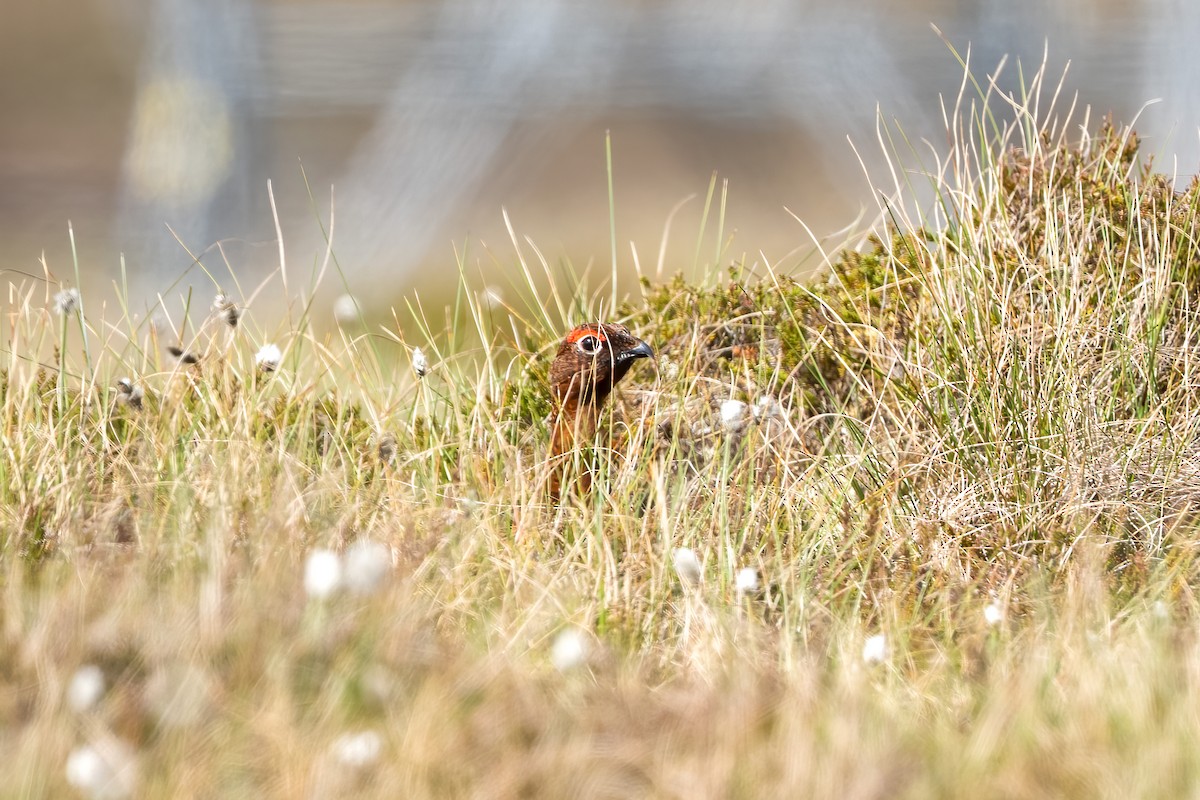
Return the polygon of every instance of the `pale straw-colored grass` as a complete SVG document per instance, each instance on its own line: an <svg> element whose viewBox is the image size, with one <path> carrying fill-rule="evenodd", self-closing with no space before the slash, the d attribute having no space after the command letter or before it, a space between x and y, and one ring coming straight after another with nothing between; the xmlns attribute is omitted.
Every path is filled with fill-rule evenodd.
<svg viewBox="0 0 1200 800"><path fill-rule="evenodd" d="M764 258L673 285L646 282L637 297L615 307L610 290L552 268L535 246L514 236L517 286L463 286L444 326L416 300L392 322L366 329L343 310L331 333L320 330L311 287L278 325L231 295L155 330L98 299L25 286L11 289L0 413L0 755L0 796L136 795L150 797L679 797L1182 796L1196 793L1200 764L1200 643L1195 630L1197 452L1196 190L1178 193L1144 166L1131 132L1099 126L1035 74L1021 99L967 87L947 114L948 144L928 148L881 124L888 162L875 240L824 245L824 270L800 283ZM627 378L595 461L595 491L551 507L544 498L548 357L568 324L599 317L626 321L661 353ZM166 355L169 345L200 358L194 365Z"/></svg>

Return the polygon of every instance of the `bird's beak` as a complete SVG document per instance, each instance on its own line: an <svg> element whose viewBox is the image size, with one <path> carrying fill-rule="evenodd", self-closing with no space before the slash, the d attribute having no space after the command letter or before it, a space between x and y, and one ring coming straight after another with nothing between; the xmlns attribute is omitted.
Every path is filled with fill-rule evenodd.
<svg viewBox="0 0 1200 800"><path fill-rule="evenodd" d="M636 346L624 351L621 355L620 360L630 360L640 358L654 358L654 352L650 345L643 341L639 340Z"/></svg>

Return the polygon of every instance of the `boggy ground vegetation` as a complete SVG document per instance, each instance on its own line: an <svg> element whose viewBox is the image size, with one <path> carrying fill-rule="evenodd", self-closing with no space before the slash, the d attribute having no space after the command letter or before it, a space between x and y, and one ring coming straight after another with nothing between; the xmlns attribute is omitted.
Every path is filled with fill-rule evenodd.
<svg viewBox="0 0 1200 800"><path fill-rule="evenodd" d="M793 276L750 258L692 280L646 281L618 308L566 283L516 247L526 300L499 305L464 288L445 329L399 347L395 324L374 332L345 317L333 334L317 334L306 302L271 332L226 294L192 324L150 329L76 291L22 287L4 321L8 360L0 388L0 753L0 794L15 796L693 797L1180 796L1200 784L1200 644L1196 624L1200 403L1196 183L1180 191L1142 155L1134 132L1103 123L1043 121L1016 104L1012 124L956 109L946 150L882 193L879 229L828 254L816 275ZM659 353L626 376L589 458L591 488L547 501L548 361L570 324L603 316L625 324Z"/></svg>

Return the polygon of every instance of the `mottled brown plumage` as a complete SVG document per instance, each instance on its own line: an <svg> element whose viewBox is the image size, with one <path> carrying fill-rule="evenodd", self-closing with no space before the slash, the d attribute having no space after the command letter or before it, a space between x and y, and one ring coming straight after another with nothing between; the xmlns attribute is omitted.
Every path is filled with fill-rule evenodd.
<svg viewBox="0 0 1200 800"><path fill-rule="evenodd" d="M623 325L604 323L585 323L569 332L560 346L550 370L550 384L553 406L552 436L549 455L551 462L550 492L553 497L558 497L566 463L578 444L594 441L602 408L612 390L638 359L653 357L653 351L647 343L635 337ZM590 477L586 472L580 476L580 486L585 490L590 487Z"/></svg>

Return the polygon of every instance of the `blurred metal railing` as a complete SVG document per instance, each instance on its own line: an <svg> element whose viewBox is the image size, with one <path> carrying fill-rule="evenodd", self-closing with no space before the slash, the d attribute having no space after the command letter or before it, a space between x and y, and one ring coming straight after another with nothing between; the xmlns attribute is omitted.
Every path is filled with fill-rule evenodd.
<svg viewBox="0 0 1200 800"><path fill-rule="evenodd" d="M125 165L120 227L129 241L169 222L190 245L201 247L219 236L271 237L260 154L272 144L263 130L271 120L352 113L374 114L372 131L357 147L338 182L338 254L349 270L385 265L399 272L416 264L433 236L458 206L473 196L521 121L642 108L669 109L690 116L718 120L775 118L840 144L846 132L869 135L880 97L890 112L918 127L929 94L905 59L912 45L896 32L895 16L876 2L679 0L608 2L573 0L473 0L339 3L236 0L150 0L151 15ZM1002 13L983 0L958 4L955 19L987 23L996 35L976 46L974 63L987 71L1004 51L1018 51L1045 36L1048 17L1076 4L1062 0L1049 10L1022 0ZM188 261L164 232L137 254L151 289L161 288ZM1177 12L1195 24L1200 14L1182 5ZM1059 25L1064 37L1078 36L1078 26Z"/></svg>

